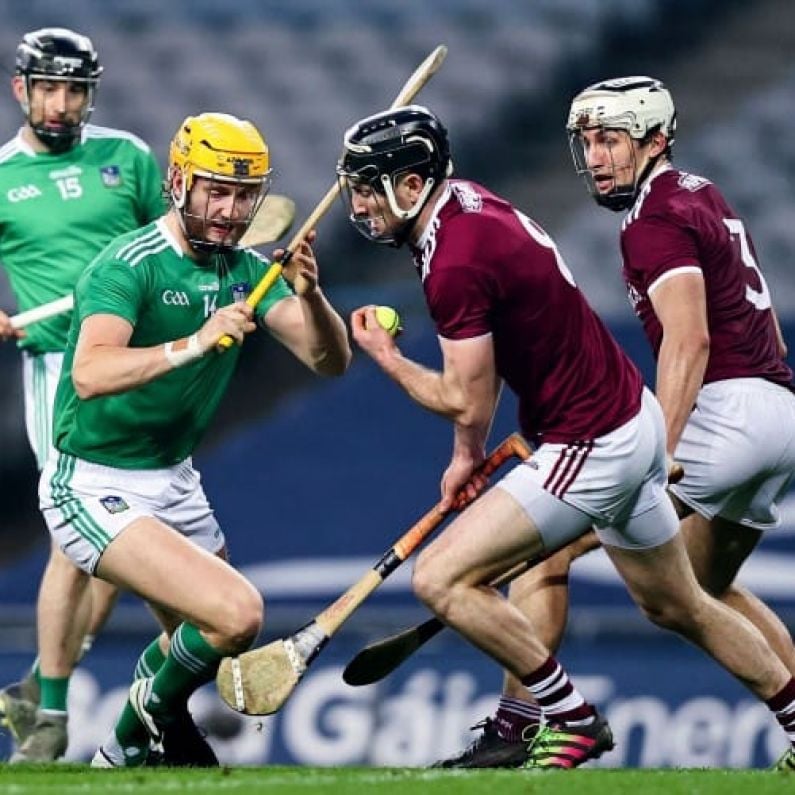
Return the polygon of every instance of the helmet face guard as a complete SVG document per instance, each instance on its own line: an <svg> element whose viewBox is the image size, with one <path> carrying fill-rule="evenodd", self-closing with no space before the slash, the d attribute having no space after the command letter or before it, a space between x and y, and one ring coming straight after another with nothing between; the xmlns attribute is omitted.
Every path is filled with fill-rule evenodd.
<svg viewBox="0 0 795 795"><path fill-rule="evenodd" d="M599 191L593 172L587 163L587 156L582 131L569 132L569 144L576 172L585 182L586 188L597 204L617 212L627 209L634 203L640 185L653 164L649 164L642 175L638 175L634 146L629 146L629 164L616 164L612 159L612 152L610 172L614 179L614 186L607 194ZM631 170L632 178L626 183L620 183L616 177L619 170Z"/></svg>
<svg viewBox="0 0 795 795"><path fill-rule="evenodd" d="M573 99L566 128L576 171L584 179L587 189L597 203L615 211L627 210L636 200L640 187L660 157L669 156L674 143L676 128L676 113L671 95L660 81L649 77L638 76L608 80L588 87ZM664 151L650 159L639 174L632 146L631 179L623 184L614 179L614 186L608 193L600 193L592 171L588 166L582 132L590 129L623 131L633 140L645 142L657 131L666 135L667 145ZM612 163L612 174L627 166Z"/></svg>
<svg viewBox="0 0 795 795"><path fill-rule="evenodd" d="M176 210L184 232L192 248L204 253L235 247L247 229L271 186L271 174L268 146L252 123L225 114L207 113L185 119L172 142L170 151L168 188L170 201ZM235 197L227 217L220 222L211 216L210 203L213 192L222 187L235 189ZM199 178L208 182L204 206L196 206L191 196ZM211 228L220 224L229 227L228 233L218 240L211 235ZM235 211L239 202L249 203L245 214L238 219ZM237 195L238 188L248 188L242 197ZM182 176L177 186L174 177L177 172Z"/></svg>
<svg viewBox="0 0 795 795"><path fill-rule="evenodd" d="M79 141L82 129L88 121L94 109L94 99L103 69L99 64L98 56L90 39L65 28L44 28L26 34L16 50L15 73L24 79L24 91L22 107L29 125L38 139L50 150L56 153L68 151ZM77 123L66 123L59 129L48 128L44 122L32 118L31 99L36 81L63 82L82 86L85 90L85 99Z"/></svg>
<svg viewBox="0 0 795 795"><path fill-rule="evenodd" d="M434 190L453 171L446 130L439 120L428 110L419 106L411 106L377 114L360 121L345 133L343 149L336 171L351 224L369 240L398 247L407 239L420 213ZM411 173L420 175L424 181L419 197L411 208L402 208L394 192L401 178ZM356 212L355 195L365 191L374 198L379 214Z"/></svg>

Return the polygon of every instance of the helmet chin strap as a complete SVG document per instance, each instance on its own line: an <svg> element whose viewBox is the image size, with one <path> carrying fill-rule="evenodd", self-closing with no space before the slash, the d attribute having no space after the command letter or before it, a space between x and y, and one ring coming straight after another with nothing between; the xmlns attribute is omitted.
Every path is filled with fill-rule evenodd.
<svg viewBox="0 0 795 795"><path fill-rule="evenodd" d="M634 204L637 198L640 188L650 175L663 153L650 157L640 173L636 177L633 186L617 187L607 194L601 195L597 191L594 195L595 200L599 205L616 212L627 210Z"/></svg>
<svg viewBox="0 0 795 795"><path fill-rule="evenodd" d="M47 129L44 123L34 124L31 118L30 88L31 80L29 75L24 81L22 97L20 104L28 125L38 140L53 154L61 154L70 150L80 142L82 131L89 119L93 110L93 89L87 85L86 89L87 93L84 107L81 113L80 121L76 124L65 123L65 130L57 132ZM42 76L37 79L46 79L46 76Z"/></svg>
<svg viewBox="0 0 795 795"><path fill-rule="evenodd" d="M417 222L419 216L435 186L436 182L433 177L428 177L425 182L418 198L414 205L407 210L398 206L390 177L386 174L382 174L380 178L389 207L394 216L400 220L404 221L400 228L395 231L389 245L396 248L400 247L407 241Z"/></svg>
<svg viewBox="0 0 795 795"><path fill-rule="evenodd" d="M42 125L29 125L38 140L53 154L61 154L70 150L79 142L81 129L78 125L68 125L68 129L58 133L54 133Z"/></svg>

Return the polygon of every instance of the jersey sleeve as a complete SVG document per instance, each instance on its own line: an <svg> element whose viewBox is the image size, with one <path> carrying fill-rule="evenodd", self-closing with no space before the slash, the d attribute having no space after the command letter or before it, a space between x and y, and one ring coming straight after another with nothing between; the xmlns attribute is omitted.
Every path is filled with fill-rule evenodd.
<svg viewBox="0 0 795 795"><path fill-rule="evenodd" d="M459 340L481 336L491 332L490 315L493 303L493 287L486 272L482 269L467 265L453 266L430 272L424 285L430 313L440 335L448 339Z"/></svg>
<svg viewBox="0 0 795 795"><path fill-rule="evenodd" d="M96 314L112 314L123 318L135 327L143 302L143 288L130 264L114 259L96 261L81 276L75 289L76 305L80 324L88 316Z"/></svg>
<svg viewBox="0 0 795 795"><path fill-rule="evenodd" d="M167 208L163 193L163 180L161 170L157 161L150 151L139 153L137 164L138 188L138 221L142 226L160 217L165 213Z"/></svg>
<svg viewBox="0 0 795 795"><path fill-rule="evenodd" d="M660 216L651 216L633 221L624 230L621 243L626 267L639 275L643 288L647 291L664 274L675 269L686 267L700 267L697 243L690 226L676 218L664 218Z"/></svg>

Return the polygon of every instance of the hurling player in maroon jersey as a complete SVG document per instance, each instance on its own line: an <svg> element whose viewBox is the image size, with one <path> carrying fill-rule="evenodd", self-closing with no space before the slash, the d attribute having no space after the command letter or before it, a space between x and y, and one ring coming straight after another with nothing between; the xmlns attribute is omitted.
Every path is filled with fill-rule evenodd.
<svg viewBox="0 0 795 795"><path fill-rule="evenodd" d="M519 398L519 428L538 445L531 460L517 466L452 523L417 559L413 582L415 593L437 616L510 671L543 708L547 724L524 735L528 768L571 768L597 756L614 745L608 724L578 692L526 617L497 591L481 585L524 559L561 548L593 527L633 597L651 619L701 646L765 700L795 692L795 681L752 624L700 589L689 561L673 507L666 495L665 423L659 403L642 384L639 373L586 302L551 239L532 220L475 182L452 179L447 131L436 116L425 108L414 105L364 118L347 131L337 171L350 206L352 223L371 241L410 247L444 357L442 373L405 358L392 337L378 326L373 305L354 310L351 320L355 341L420 405L453 421L453 455L441 483L443 504L447 506L481 461L502 383L506 382Z"/></svg>
<svg viewBox="0 0 795 795"><path fill-rule="evenodd" d="M640 76L611 80L589 86L573 100L567 127L577 169L597 203L614 210L628 210L621 229L623 276L629 296L657 360L656 391L666 419L668 456L684 465L684 478L669 487L698 580L709 592L753 621L791 673L795 673L795 651L788 629L766 605L734 581L740 567L766 531L780 524L778 505L795 475L795 398L792 372L784 360L786 348L747 226L709 180L673 167L671 156L676 127L674 103L668 90L656 79ZM791 742L795 741L795 693L770 705L780 705L779 719ZM795 756L789 751L779 764L795 770Z"/></svg>

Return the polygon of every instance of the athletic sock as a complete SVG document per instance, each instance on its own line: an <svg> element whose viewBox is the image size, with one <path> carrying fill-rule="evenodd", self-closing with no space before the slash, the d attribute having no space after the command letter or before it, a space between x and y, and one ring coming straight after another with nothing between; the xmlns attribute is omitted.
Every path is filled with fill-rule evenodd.
<svg viewBox="0 0 795 795"><path fill-rule="evenodd" d="M795 678L791 678L781 691L766 701L766 703L787 735L791 745L795 748Z"/></svg>
<svg viewBox="0 0 795 795"><path fill-rule="evenodd" d="M518 742L522 741L524 730L531 725L537 726L542 720L542 712L537 704L513 698L501 696L494 719L499 737L508 742Z"/></svg>
<svg viewBox="0 0 795 795"><path fill-rule="evenodd" d="M587 702L571 682L567 674L556 660L550 656L539 668L522 678L521 682L529 689L548 720L555 723L564 723L571 726L580 726L592 723L596 716L595 708Z"/></svg>
<svg viewBox="0 0 795 795"><path fill-rule="evenodd" d="M67 697L69 681L69 677L45 677L40 675L39 681L41 689L40 709L47 712L53 712L66 713L67 709Z"/></svg>
<svg viewBox="0 0 795 795"><path fill-rule="evenodd" d="M139 766L145 764L149 750L150 742L148 734L129 703L127 701L121 716L114 729L101 745L102 752L117 766ZM130 725L122 726L123 722Z"/></svg>
<svg viewBox="0 0 795 795"><path fill-rule="evenodd" d="M40 663L40 659L37 655L31 667L29 676L33 676L32 677L39 686L41 680Z"/></svg>
<svg viewBox="0 0 795 795"><path fill-rule="evenodd" d="M214 678L224 655L209 644L195 626L183 622L172 635L168 655L154 677L146 708L155 714L168 713L172 708L184 706L192 693L201 686Z"/></svg>
<svg viewBox="0 0 795 795"><path fill-rule="evenodd" d="M143 651L138 660L134 670L134 679L148 678L154 676L166 660L166 656L161 649L158 637Z"/></svg>

